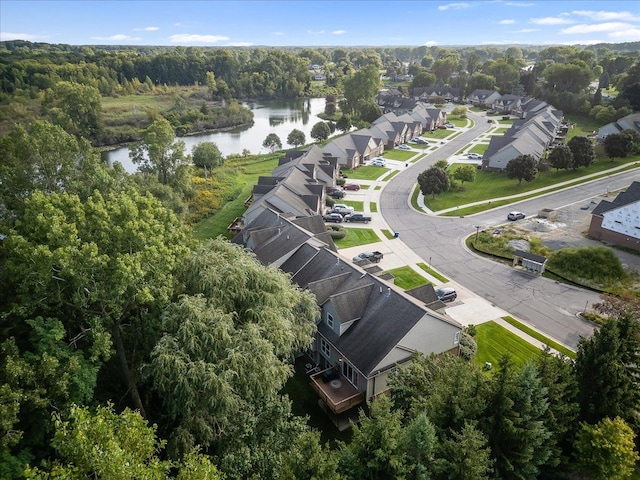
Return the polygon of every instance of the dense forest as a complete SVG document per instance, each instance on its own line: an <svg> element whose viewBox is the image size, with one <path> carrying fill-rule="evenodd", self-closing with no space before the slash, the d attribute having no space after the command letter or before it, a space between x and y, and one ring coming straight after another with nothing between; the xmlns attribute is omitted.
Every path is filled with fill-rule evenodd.
<svg viewBox="0 0 640 480"><path fill-rule="evenodd" d="M640 44L577 47L298 49L227 49L140 47L81 47L13 42L0 43L0 122L5 125L0 146L0 478L67 479L71 478L288 479L628 479L638 461L640 333L640 304L636 298L605 297L598 308L603 324L594 337L581 340L575 360L547 352L525 365L514 365L508 357L489 372L460 357L418 357L394 374L390 395L374 400L347 438L331 442L294 411L296 397L282 393L293 376L293 358L312 344L318 307L312 295L295 287L277 268L262 266L251 254L221 238L195 242L191 229L194 221L228 199L218 194L239 195L234 158L224 159L212 143L188 157L174 133L184 120L176 110L145 112L131 152L141 170L134 175L103 165L95 146L105 140L101 104L105 97L163 93L197 86L198 106L242 111L238 102L245 98L295 97L310 94L309 64L321 65L338 93L342 113L362 122L379 87L378 76L411 73L414 79L398 88L438 84L536 94L601 119L638 109ZM603 89L615 92L609 104L595 94Z"/></svg>

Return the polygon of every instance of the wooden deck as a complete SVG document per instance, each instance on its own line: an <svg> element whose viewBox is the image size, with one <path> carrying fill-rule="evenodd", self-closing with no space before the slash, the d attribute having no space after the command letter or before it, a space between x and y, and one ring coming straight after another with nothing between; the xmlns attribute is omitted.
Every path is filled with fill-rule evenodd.
<svg viewBox="0 0 640 480"><path fill-rule="evenodd" d="M364 402L365 398L365 392L360 392L343 377L339 376L335 379L329 382L324 383L322 375L326 370L315 373L310 376L311 386L332 412L338 414L343 412Z"/></svg>

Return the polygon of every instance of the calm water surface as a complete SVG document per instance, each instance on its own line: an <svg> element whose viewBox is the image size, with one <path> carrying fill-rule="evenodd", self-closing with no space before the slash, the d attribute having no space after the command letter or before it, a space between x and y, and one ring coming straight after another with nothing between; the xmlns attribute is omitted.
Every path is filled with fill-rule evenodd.
<svg viewBox="0 0 640 480"><path fill-rule="evenodd" d="M280 139L284 148L290 147L286 142L287 137L294 128L305 132L307 143L314 141L310 135L311 129L317 122L322 121L317 115L323 112L325 107L325 98L311 98L309 99L279 100L244 104L254 112L254 125L227 131L202 134L177 138L185 142L187 154L191 152L194 146L202 142L215 142L224 156L231 154L241 154L244 149L248 149L251 154L266 153L268 149L262 148L262 143L269 133L275 133ZM120 162L129 173L136 172L137 166L130 161L128 147L123 147L103 153L103 157L111 166L116 161Z"/></svg>

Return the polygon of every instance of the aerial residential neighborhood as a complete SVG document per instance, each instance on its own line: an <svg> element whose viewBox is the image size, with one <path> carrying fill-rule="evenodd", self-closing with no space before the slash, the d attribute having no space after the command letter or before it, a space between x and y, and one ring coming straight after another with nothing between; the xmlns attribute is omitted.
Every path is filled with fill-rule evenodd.
<svg viewBox="0 0 640 480"><path fill-rule="evenodd" d="M579 480L640 479L640 181L640 15L632 2L512 1L363 3L354 1L122 2L2 0L0 25L0 478L383 480Z"/></svg>

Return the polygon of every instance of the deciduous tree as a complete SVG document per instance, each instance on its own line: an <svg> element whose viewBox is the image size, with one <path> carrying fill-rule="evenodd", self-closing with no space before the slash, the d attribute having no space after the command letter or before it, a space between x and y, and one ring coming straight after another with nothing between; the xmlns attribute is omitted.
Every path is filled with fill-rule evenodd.
<svg viewBox="0 0 640 480"><path fill-rule="evenodd" d="M548 159L550 166L554 168L558 171L561 169L566 169L570 168L573 164L573 157L572 150L566 145L559 145L553 149L549 155Z"/></svg>
<svg viewBox="0 0 640 480"><path fill-rule="evenodd" d="M419 174L417 180L423 195L432 195L432 199L437 194L443 193L449 190L450 186L450 181L448 173L444 169L434 166L433 166Z"/></svg>
<svg viewBox="0 0 640 480"><path fill-rule="evenodd" d="M477 168L474 166L469 164L460 166L454 170L453 174L453 178L461 182L462 185L464 185L464 182L471 182L475 181Z"/></svg>
<svg viewBox="0 0 640 480"><path fill-rule="evenodd" d="M36 468L27 468L25 477L30 479L45 480L66 480L72 478L107 478L115 480L126 480L142 478L155 479L167 479L171 478L184 479L221 480L221 476L210 460L195 449L184 456L181 461L172 462L159 458L165 443L157 438L155 425L150 426L137 412L126 409L120 414L114 412L112 404L105 407L99 406L94 413L86 407L72 406L66 419L60 414L55 414L56 432L52 443L60 457L47 471Z"/></svg>
<svg viewBox="0 0 640 480"><path fill-rule="evenodd" d="M289 134L287 138L287 143L295 148L301 145L305 145L306 139L305 134L301 130L293 129Z"/></svg>
<svg viewBox="0 0 640 480"><path fill-rule="evenodd" d="M633 149L633 142L631 138L620 133L616 134L609 134L604 139L604 148L605 152L612 162L616 158L625 158L630 154Z"/></svg>
<svg viewBox="0 0 640 480"><path fill-rule="evenodd" d="M217 145L213 142L201 142L195 146L192 152L192 157L194 165L201 168L211 169L217 166L221 166L224 162L224 158L221 153Z"/></svg>
<svg viewBox="0 0 640 480"><path fill-rule="evenodd" d="M310 134L313 139L317 141L323 141L329 138L331 132L326 122L320 121L315 124L312 128Z"/></svg>
<svg viewBox="0 0 640 480"><path fill-rule="evenodd" d="M595 425L583 423L576 440L576 458L582 470L595 480L602 480L625 479L630 478L635 468L636 463L640 458L635 450L635 434L622 418L616 417L614 419L604 418Z"/></svg>
<svg viewBox="0 0 640 480"><path fill-rule="evenodd" d="M537 172L537 161L532 155L524 154L526 155L521 155L509 161L505 169L508 177L518 179L520 185L523 180L529 182L535 179Z"/></svg>
<svg viewBox="0 0 640 480"><path fill-rule="evenodd" d="M57 83L54 89L48 91L45 99L44 106L56 124L60 125L68 132L93 141L97 141L102 130L103 125L100 93L96 87L64 81Z"/></svg>
<svg viewBox="0 0 640 480"><path fill-rule="evenodd" d="M175 141L175 132L169 121L163 118L158 118L141 133L142 141L130 150L130 156L134 164L139 165L139 171L156 174L161 184L170 185L177 175L178 171L185 161L185 145L183 141Z"/></svg>
<svg viewBox="0 0 640 480"><path fill-rule="evenodd" d="M186 259L180 273L183 294L178 301L169 306L163 320L164 335L154 348L146 372L162 402L164 411L172 423L170 452L185 452L198 444L208 448L215 443L219 455L231 454L223 446L261 451L260 442L265 442L271 427L273 436L278 422L283 422L282 429L286 430L290 414L285 413L288 407L279 398L279 391L291 374L289 362L295 352L302 351L310 345L315 328L317 306L312 295L293 286L287 276L274 267L265 267L239 247L220 238L205 244ZM261 418L269 413L276 416L279 409L283 419L273 418L266 423Z"/></svg>
<svg viewBox="0 0 640 480"><path fill-rule="evenodd" d="M592 164L595 159L595 148L592 140L584 136L574 136L567 144L573 154L572 167L575 169L582 166L586 167Z"/></svg>
<svg viewBox="0 0 640 480"><path fill-rule="evenodd" d="M274 133L269 133L261 145L265 148L268 148L272 153L278 150L282 149L282 143L278 135Z"/></svg>

